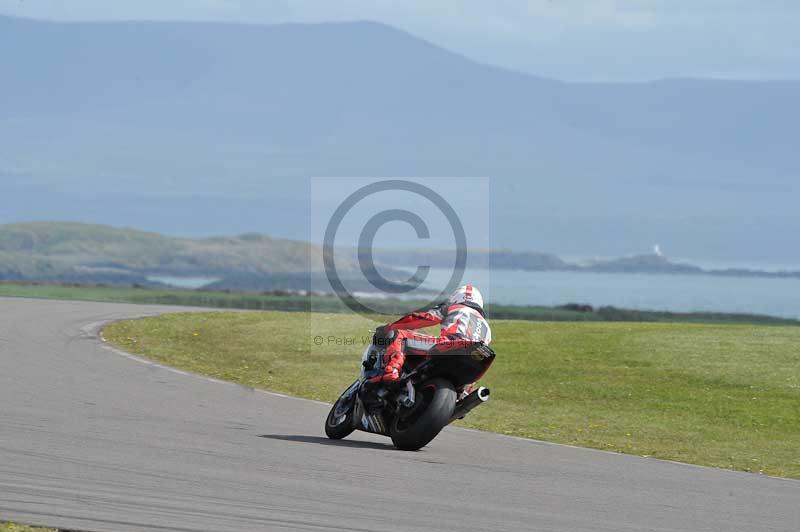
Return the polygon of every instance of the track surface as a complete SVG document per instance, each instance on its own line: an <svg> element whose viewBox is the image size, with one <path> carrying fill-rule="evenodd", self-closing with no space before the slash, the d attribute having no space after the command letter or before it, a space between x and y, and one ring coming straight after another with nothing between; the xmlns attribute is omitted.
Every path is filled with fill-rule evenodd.
<svg viewBox="0 0 800 532"><path fill-rule="evenodd" d="M149 530L464 530L611 531L800 531L800 482L690 466L449 428L427 448L417 453L395 451L386 439L358 433L341 443L328 442L321 431L327 405L262 393L143 363L105 349L92 330L101 321L183 309L101 303L0 299L0 518L71 529L117 532Z"/></svg>

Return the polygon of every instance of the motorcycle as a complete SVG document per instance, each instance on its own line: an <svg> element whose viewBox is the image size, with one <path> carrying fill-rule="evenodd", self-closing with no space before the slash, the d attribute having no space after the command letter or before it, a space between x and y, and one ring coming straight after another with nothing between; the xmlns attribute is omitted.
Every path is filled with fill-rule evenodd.
<svg viewBox="0 0 800 532"><path fill-rule="evenodd" d="M375 339L362 353L362 368L359 378L342 393L329 412L325 424L326 435L332 439L343 439L356 430L390 437L397 449L413 451L420 449L433 440L445 426L465 416L472 410L489 399L490 390L483 386L467 394L465 388L479 379L490 367L496 355L490 347L482 342L467 342L445 352L436 352L436 347L431 353L424 355L407 354L400 380L392 383L370 384L367 380L383 373L383 356L388 343Z"/></svg>

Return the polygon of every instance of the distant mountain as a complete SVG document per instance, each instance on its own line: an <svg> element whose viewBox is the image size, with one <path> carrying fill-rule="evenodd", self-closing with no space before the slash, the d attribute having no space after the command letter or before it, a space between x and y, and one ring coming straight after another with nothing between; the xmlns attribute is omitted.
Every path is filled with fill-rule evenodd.
<svg viewBox="0 0 800 532"><path fill-rule="evenodd" d="M298 290L330 291L323 266L321 247L304 242L273 238L264 234L250 233L236 236L195 239L170 237L134 229L75 223L36 222L23 224L0 225L0 281L26 281L89 284L102 283L118 285L160 285L160 277L216 279L208 286L213 289L227 289L247 291ZM337 253L335 261L337 271L350 289L363 291L374 289L347 254ZM382 275L394 280L406 279L407 275L385 266L381 271Z"/></svg>
<svg viewBox="0 0 800 532"><path fill-rule="evenodd" d="M309 239L309 176L490 176L492 248L549 249L560 254L616 255L662 243L679 256L800 261L798 194L800 119L800 83L678 80L622 84L563 83L482 65L387 26L368 22L309 25L250 26L233 24L130 22L65 24L0 17L0 222L56 218L142 227L164 233L199 236L267 231L297 240Z"/></svg>
<svg viewBox="0 0 800 532"><path fill-rule="evenodd" d="M705 269L695 265L673 261L661 254L642 254L610 259L598 259L589 261L575 262L566 261L553 254L538 252L522 252L502 250L469 250L467 267L477 269L529 271L559 271L601 273L688 274L697 274L736 277L800 278L800 270L770 271L731 268L727 269ZM374 259L378 262L396 267L416 268L421 265L439 268L453 268L455 252L451 250L391 250L381 249L374 252Z"/></svg>
<svg viewBox="0 0 800 532"><path fill-rule="evenodd" d="M226 277L234 274L261 276L280 274L308 276L309 271L322 271L321 248L306 243L273 238L262 234L246 234L234 237L221 237L201 239L173 238L153 233L104 226L70 223L40 223L0 225L0 280L44 280L68 282L109 282L121 284L141 282L149 276L208 277ZM353 266L343 258L336 264L346 271Z"/></svg>
<svg viewBox="0 0 800 532"><path fill-rule="evenodd" d="M119 285L158 285L163 277L217 279L207 286L213 289L247 291L298 290L331 291L323 266L321 247L304 242L276 239L264 234L245 234L237 236L196 239L170 237L132 229L74 223L37 222L25 224L0 225L0 281L26 281L89 284L103 283ZM704 274L746 277L800 277L800 272L768 272L745 270L704 270L696 266L671 262L665 256L643 255L578 264L567 262L552 254L503 250L469 250L468 268L489 268L494 270L598 272L605 273ZM374 256L380 274L397 282L409 276L400 269L427 265L433 267L452 267L453 253L446 251L376 249ZM376 289L361 272L353 251L337 249L336 268L349 290L372 292Z"/></svg>

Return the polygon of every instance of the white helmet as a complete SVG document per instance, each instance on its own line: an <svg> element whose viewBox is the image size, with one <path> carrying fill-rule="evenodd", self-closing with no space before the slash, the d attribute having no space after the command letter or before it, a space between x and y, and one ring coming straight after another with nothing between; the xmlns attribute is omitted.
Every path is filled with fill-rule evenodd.
<svg viewBox="0 0 800 532"><path fill-rule="evenodd" d="M483 297L481 293L477 288L470 284L460 287L454 291L448 300L449 304L462 304L470 306L476 306L480 309L483 309L484 303Z"/></svg>

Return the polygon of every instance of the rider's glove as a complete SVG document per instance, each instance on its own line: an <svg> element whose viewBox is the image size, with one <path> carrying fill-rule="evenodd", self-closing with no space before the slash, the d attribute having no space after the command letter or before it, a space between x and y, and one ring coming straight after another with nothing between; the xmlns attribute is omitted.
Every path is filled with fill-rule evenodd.
<svg viewBox="0 0 800 532"><path fill-rule="evenodd" d="M400 380L400 373L399 368L387 367L385 372L381 375L369 379L369 382L373 383L386 382L396 382Z"/></svg>

